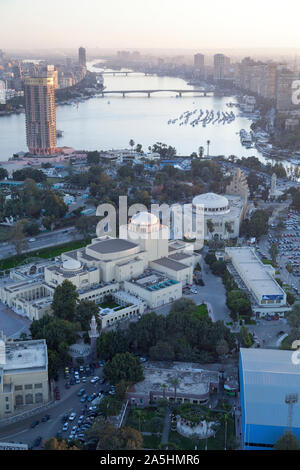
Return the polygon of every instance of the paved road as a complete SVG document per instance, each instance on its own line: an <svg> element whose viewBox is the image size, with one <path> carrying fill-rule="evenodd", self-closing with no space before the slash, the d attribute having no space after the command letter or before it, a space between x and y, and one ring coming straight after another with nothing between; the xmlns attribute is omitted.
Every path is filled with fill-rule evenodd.
<svg viewBox="0 0 300 470"><path fill-rule="evenodd" d="M28 248L24 252L26 253L40 249L61 244L80 239L82 238L82 235L75 231L75 227L70 227L68 228L62 229L28 238L27 240L28 242ZM0 244L0 259L6 258L17 254L14 245L8 242L5 242ZM32 242L28 241L30 238L34 238L36 240Z"/></svg>
<svg viewBox="0 0 300 470"><path fill-rule="evenodd" d="M55 406L38 414L16 423L7 425L4 427L0 427L0 441L5 442L21 442L30 445L36 438L40 436L45 440L55 436L58 431L62 431L62 416L67 413L76 412L76 417L74 421L70 422L69 430L63 433L63 437L67 438L69 436L71 427L77 423L78 417L84 413L85 404L80 403L80 399L76 394L82 387L89 396L92 392L98 392L101 390L106 390L108 385L94 384L89 383L92 376L87 378L87 382L73 385L69 390L65 389L64 385L66 381L62 378L58 382L60 390L61 400L55 402ZM42 423L41 418L48 413L51 417L49 421ZM97 368L93 374L102 377L102 368ZM37 420L41 423L33 429L30 427L32 422ZM94 402L87 402L88 406L92 406Z"/></svg>

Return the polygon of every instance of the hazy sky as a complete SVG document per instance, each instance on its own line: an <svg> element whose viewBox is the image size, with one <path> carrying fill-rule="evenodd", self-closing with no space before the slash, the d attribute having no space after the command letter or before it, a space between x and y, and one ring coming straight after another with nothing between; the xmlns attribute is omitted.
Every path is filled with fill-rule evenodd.
<svg viewBox="0 0 300 470"><path fill-rule="evenodd" d="M300 20L300 0L274 0L192 0L0 0L0 16L1 20L0 39L0 49L44 48L77 48L80 44L89 47L112 48L174 48L197 49L218 48L283 47L300 48L299 24Z"/></svg>

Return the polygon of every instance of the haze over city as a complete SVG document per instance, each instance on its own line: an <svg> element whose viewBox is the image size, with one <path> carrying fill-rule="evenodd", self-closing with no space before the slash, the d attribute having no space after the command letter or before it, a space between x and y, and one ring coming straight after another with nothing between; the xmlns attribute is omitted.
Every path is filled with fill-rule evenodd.
<svg viewBox="0 0 300 470"><path fill-rule="evenodd" d="M97 450L95 463L135 467L133 463L199 465L207 454L212 465L213 455L202 450L300 450L300 68L299 1L175 0L0 0L0 450ZM82 456L86 460L86 453L69 454L68 460Z"/></svg>
<svg viewBox="0 0 300 470"><path fill-rule="evenodd" d="M299 27L300 5L297 0L288 0L284 2L263 2L259 0L253 0L244 7L239 0L213 0L206 2L195 0L188 0L184 2L180 0L112 0L108 2L101 0L51 0L51 9L48 2L37 0L0 0L1 16L3 20L1 26L1 47L8 49L74 48L82 43L87 47L113 48L202 49L213 49L272 48L295 49L300 46Z"/></svg>

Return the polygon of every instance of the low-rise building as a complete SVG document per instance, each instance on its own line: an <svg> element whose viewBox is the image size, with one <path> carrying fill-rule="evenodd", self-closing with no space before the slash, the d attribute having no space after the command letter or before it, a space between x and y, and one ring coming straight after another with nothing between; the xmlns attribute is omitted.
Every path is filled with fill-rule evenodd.
<svg viewBox="0 0 300 470"><path fill-rule="evenodd" d="M253 312L258 317L263 317L269 315L276 315L282 316L291 309L287 304L285 291L279 285L275 279L275 269L270 265L264 265L257 256L254 249L248 246L246 247L229 247L225 248L226 257L232 264L234 270L233 274L238 276L249 293Z"/></svg>
<svg viewBox="0 0 300 470"><path fill-rule="evenodd" d="M205 404L208 402L211 392L219 390L219 372L204 369L200 367L200 364L192 363L181 363L149 362L144 365L144 380L133 385L127 392L127 397L130 401L131 405L140 407L147 406L151 403L154 403L165 398L171 402L182 403Z"/></svg>
<svg viewBox="0 0 300 470"><path fill-rule="evenodd" d="M0 341L0 419L11 416L22 411L45 404L49 401L48 366L47 346L45 340L35 340L12 342L14 341L7 341L1 332Z"/></svg>

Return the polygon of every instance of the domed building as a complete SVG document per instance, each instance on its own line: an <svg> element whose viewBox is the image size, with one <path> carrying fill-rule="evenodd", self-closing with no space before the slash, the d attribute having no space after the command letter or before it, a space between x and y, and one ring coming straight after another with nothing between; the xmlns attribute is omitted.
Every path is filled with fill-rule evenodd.
<svg viewBox="0 0 300 470"><path fill-rule="evenodd" d="M194 197L191 209L192 213L189 224L185 229L185 236L193 238L197 232L197 239L209 240L213 238L221 240L225 240L231 238L235 238L239 236L240 225L243 219L245 210L245 206L247 202L242 196L235 194L231 194L221 195L213 193L206 193ZM195 222L197 214L202 217L201 222L197 227Z"/></svg>
<svg viewBox="0 0 300 470"><path fill-rule="evenodd" d="M54 261L50 261L41 269L36 269L35 280L23 274L4 287L0 287L0 299L18 313L28 316L31 320L40 318L46 314L51 314L51 305L55 288L66 280L72 282L77 290L79 300L87 299L99 304L99 316L102 322L102 329L120 320L140 315L148 308L155 308L172 302L182 297L182 287L193 282L193 269L202 256L194 252L192 244L176 240L169 241L169 228L161 223L159 218L154 214L142 211L132 216L127 224L120 227L120 239L105 235L94 239L85 247L64 253ZM114 298L113 307L104 311L101 305L108 298Z"/></svg>

